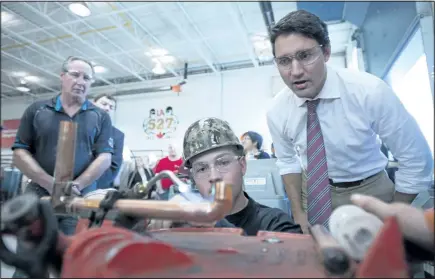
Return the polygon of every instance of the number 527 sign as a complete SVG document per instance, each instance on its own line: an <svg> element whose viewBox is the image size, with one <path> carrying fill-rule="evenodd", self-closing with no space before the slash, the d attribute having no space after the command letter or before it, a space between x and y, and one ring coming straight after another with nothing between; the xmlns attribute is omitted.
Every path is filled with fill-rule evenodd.
<svg viewBox="0 0 435 279"><path fill-rule="evenodd" d="M173 110L170 106L165 109L151 109L148 117L144 120L143 124L143 128L148 140L155 139L171 138L176 130L179 122L177 117L173 114Z"/></svg>

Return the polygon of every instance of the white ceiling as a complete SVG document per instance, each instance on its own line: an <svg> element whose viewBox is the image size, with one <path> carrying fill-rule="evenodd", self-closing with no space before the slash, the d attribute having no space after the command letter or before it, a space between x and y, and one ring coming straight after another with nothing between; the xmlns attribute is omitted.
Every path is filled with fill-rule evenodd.
<svg viewBox="0 0 435 279"><path fill-rule="evenodd" d="M89 17L81 17L74 14L68 9L69 2L10 2L1 4L2 9L1 42L1 91L2 97L8 99L25 95L34 95L51 92L56 93L59 89L59 75L62 62L71 55L84 57L106 68L106 72L97 74L95 87L110 84L116 85L152 79L178 76L182 77L184 63L188 62L190 72L213 71L217 72L234 67L255 67L270 64L271 58L270 48L262 51L255 47L253 39L257 34L265 37L267 32L258 2L87 2L92 13ZM346 22L329 24L332 52L338 55L344 52L350 36L352 25ZM164 49L176 60L172 63L163 63L167 73L163 75L156 75L152 71L156 63L146 53L155 49ZM296 2L272 2L276 22L286 14L296 9ZM40 81L26 83L32 91L24 93L15 89L25 76L36 76Z"/></svg>

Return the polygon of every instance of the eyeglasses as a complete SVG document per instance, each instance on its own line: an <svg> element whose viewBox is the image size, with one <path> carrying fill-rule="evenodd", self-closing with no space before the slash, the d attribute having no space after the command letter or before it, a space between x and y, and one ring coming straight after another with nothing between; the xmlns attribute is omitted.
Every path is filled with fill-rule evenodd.
<svg viewBox="0 0 435 279"><path fill-rule="evenodd" d="M295 59L301 64L299 65L305 66L309 65L313 63L320 57L322 44L318 46L315 46L309 49L303 50L296 53L295 55L291 56L290 55L286 56L278 57L274 58L274 60L278 67L287 70L292 68L294 58Z"/></svg>
<svg viewBox="0 0 435 279"><path fill-rule="evenodd" d="M78 79L80 77L81 73L77 71L73 71L71 70L66 72L67 74L75 79ZM89 83L93 83L94 81L94 79L90 76L86 74L83 73L83 78L85 82Z"/></svg>
<svg viewBox="0 0 435 279"><path fill-rule="evenodd" d="M210 176L211 170L213 167L220 173L226 173L230 171L232 163L236 162L237 161L242 157L240 156L225 156L215 160L215 162L211 165L204 163L200 163L196 164L192 167L191 171L194 177L198 179L206 178Z"/></svg>

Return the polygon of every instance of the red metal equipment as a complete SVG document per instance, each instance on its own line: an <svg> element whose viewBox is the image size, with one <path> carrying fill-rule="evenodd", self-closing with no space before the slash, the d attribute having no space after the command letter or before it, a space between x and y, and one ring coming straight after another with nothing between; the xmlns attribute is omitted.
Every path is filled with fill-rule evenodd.
<svg viewBox="0 0 435 279"><path fill-rule="evenodd" d="M62 278L148 278L205 278L209 277L220 278L252 278L279 277L296 278L307 277L311 278L342 277L328 274L319 258L316 244L311 236L285 233L261 232L255 237L241 236L242 230L222 228L189 228L152 231L149 236L141 236L133 232L106 224L105 226L82 231L75 235L64 255L63 263ZM385 224L363 262L358 265L354 263L354 277L359 278L375 277L380 278L407 278L408 273L402 241L402 236L395 218L391 217Z"/></svg>

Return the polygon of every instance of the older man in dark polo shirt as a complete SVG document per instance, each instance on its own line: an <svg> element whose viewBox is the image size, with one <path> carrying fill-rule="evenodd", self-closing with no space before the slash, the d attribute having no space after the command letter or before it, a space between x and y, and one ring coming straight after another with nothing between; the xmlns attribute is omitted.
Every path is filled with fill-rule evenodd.
<svg viewBox="0 0 435 279"><path fill-rule="evenodd" d="M114 142L114 152L112 156L111 166L106 171L97 181L97 189L103 189L112 188L114 187L113 183L119 172L123 161L124 133L119 130L116 127L112 126L112 135ZM115 98L108 94L103 93L95 97L93 101L94 105L107 112L111 116L115 112L117 103Z"/></svg>
<svg viewBox="0 0 435 279"><path fill-rule="evenodd" d="M60 121L72 121L78 123L75 159L74 175L75 191L85 194L96 189L96 180L110 167L113 150L112 127L110 116L87 100L87 95L93 80L94 72L92 64L83 59L75 57L69 57L63 64L60 76L61 82L61 94L51 99L38 101L29 106L23 114L14 145L12 147L14 164L32 181L26 188L26 192L36 192L40 197L50 195L53 189L55 161ZM65 234L70 235L75 232L76 219L71 216L66 217L59 217L59 227Z"/></svg>

